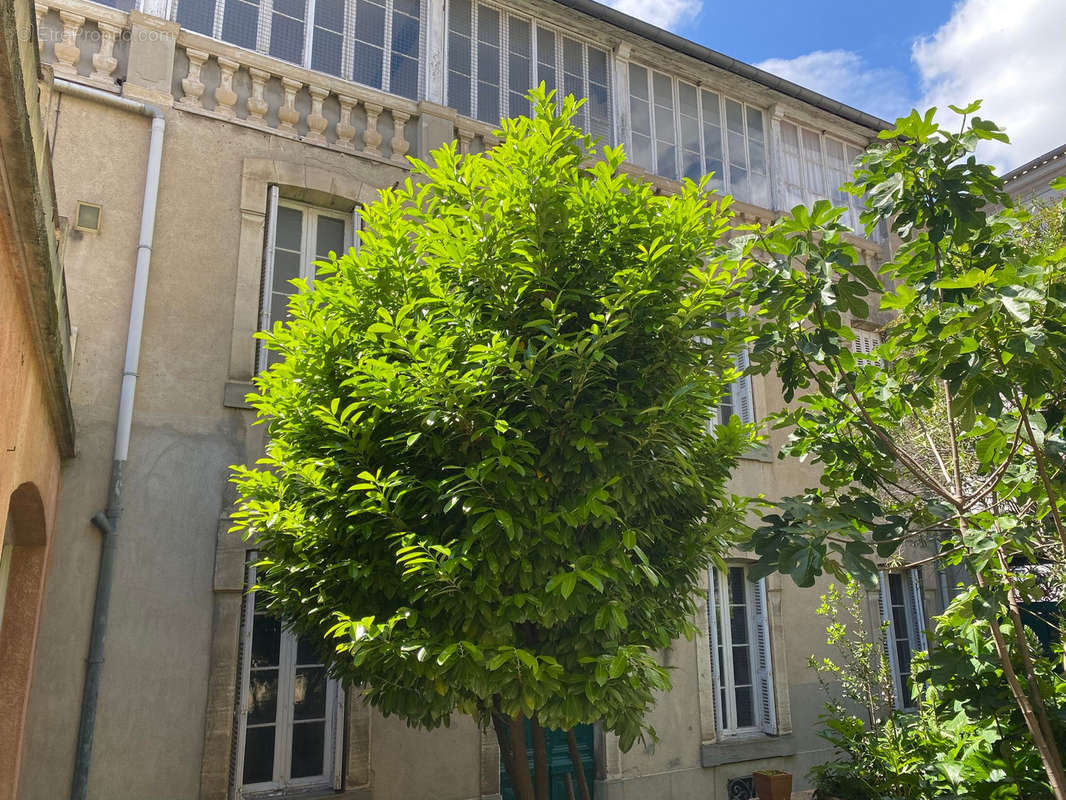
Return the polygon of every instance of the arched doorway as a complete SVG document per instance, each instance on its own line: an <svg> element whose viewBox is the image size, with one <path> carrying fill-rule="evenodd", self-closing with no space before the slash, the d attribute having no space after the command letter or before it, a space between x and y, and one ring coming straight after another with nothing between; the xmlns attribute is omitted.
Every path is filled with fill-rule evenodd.
<svg viewBox="0 0 1066 800"><path fill-rule="evenodd" d="M16 776L21 747L21 736L28 697L45 565L46 543L46 517L41 495L35 483L27 482L17 487L9 497L4 515L3 542L0 548L0 654L0 696L6 699L0 706L0 776ZM14 787L0 780L0 798L13 796Z"/></svg>

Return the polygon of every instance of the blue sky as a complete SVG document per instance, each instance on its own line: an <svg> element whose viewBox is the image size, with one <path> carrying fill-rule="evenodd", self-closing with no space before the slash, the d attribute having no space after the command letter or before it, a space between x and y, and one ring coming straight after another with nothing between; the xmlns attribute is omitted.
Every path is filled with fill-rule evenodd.
<svg viewBox="0 0 1066 800"><path fill-rule="evenodd" d="M804 3L767 0L605 0L610 5L738 59L756 65L843 102L891 120L915 107L937 106L945 111L943 122L953 123L946 104L964 105L975 98L985 100L980 114L1006 127L1013 143L1009 146L990 145L981 154L1005 171L1066 142L1066 0L896 0L892 3L869 0L809 0Z"/></svg>

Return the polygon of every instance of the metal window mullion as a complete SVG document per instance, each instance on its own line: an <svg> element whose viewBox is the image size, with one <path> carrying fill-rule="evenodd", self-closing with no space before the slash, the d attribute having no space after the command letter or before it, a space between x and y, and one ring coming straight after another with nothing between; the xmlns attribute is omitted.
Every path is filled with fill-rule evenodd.
<svg viewBox="0 0 1066 800"><path fill-rule="evenodd" d="M356 46L355 35L358 6L357 0L345 0L345 5L343 29L341 77L346 80L352 80L354 75L354 58Z"/></svg>
<svg viewBox="0 0 1066 800"><path fill-rule="evenodd" d="M226 8L228 2L239 2L239 0L216 0L216 4L213 18L212 29L213 38L217 39L221 39L222 33L223 20ZM175 20L176 18L177 9L175 9Z"/></svg>
<svg viewBox="0 0 1066 800"><path fill-rule="evenodd" d="M684 160L684 147L681 120L680 85L680 81L675 77L671 77L671 89L674 105L674 114L675 164L676 175L680 181L684 178L684 172L683 168Z"/></svg>
<svg viewBox="0 0 1066 800"><path fill-rule="evenodd" d="M269 47L272 28L273 0L261 0L260 7L259 35L257 39L257 44L256 51L266 55L270 55L270 51Z"/></svg>
<svg viewBox="0 0 1066 800"><path fill-rule="evenodd" d="M726 114L726 96L722 93L718 91L719 119L719 127L722 145L723 185L724 192L732 192L730 153L730 147Z"/></svg>
<svg viewBox="0 0 1066 800"><path fill-rule="evenodd" d="M470 113L472 119L479 119L478 110L479 58L479 43L480 3L472 0L471 5L470 46L471 50L470 81Z"/></svg>
<svg viewBox="0 0 1066 800"><path fill-rule="evenodd" d="M391 80L391 47L393 24L394 0L385 0L385 28L383 36L384 40L382 43L382 57L383 61L382 70L382 91L390 92Z"/></svg>
<svg viewBox="0 0 1066 800"><path fill-rule="evenodd" d="M509 29L510 15L501 8L498 9L500 26L499 35L500 46L499 51L500 68L498 73L500 82L499 93L499 118L503 119L509 117L510 69L510 52Z"/></svg>
<svg viewBox="0 0 1066 800"><path fill-rule="evenodd" d="M315 26L315 8L316 0L305 0L305 23L304 50L302 64L305 69L311 69L311 56Z"/></svg>

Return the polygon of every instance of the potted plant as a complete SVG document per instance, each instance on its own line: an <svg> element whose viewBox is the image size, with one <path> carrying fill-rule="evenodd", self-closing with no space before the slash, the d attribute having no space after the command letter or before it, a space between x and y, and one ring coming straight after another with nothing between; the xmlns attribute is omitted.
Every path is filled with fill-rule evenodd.
<svg viewBox="0 0 1066 800"><path fill-rule="evenodd" d="M778 770L761 770L753 773L754 786L758 800L789 800L791 794L792 776L790 772Z"/></svg>

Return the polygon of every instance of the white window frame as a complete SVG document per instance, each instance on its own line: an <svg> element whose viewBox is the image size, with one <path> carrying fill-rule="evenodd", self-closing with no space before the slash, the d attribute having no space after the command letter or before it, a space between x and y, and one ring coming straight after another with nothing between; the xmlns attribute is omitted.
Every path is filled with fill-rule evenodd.
<svg viewBox="0 0 1066 800"><path fill-rule="evenodd" d="M344 0L344 19L341 43L341 73L337 75L315 69L311 66L314 37L316 0L305 0L304 39L302 58L299 62L290 62L270 53L270 43L274 0L258 0L252 5L258 5L255 52L290 63L296 63L304 69L358 83L353 76L355 51L357 45L355 37L357 0ZM382 46L382 86L373 86L359 83L384 92L391 92L392 34L395 0L379 0L385 7L385 25ZM241 0L215 0L212 30L207 36L236 47L222 37L223 26L227 5ZM427 15L426 0L419 0L419 40L417 48L417 60L421 66L425 56ZM415 96L407 99L417 100L424 95L424 70L419 68ZM170 0L169 19L177 21L181 0Z"/></svg>
<svg viewBox="0 0 1066 800"><path fill-rule="evenodd" d="M766 110L737 99L713 87L699 84L662 71L639 61L629 61L626 70L636 67L646 72L651 125L652 165L633 163L652 172L674 180L681 180L684 176L684 148L682 140L680 83L684 83L695 90L697 102L701 176L708 171L708 157L705 129L710 124L705 113L705 95L712 94L717 97L719 126L721 132L722 150L722 170L712 178L712 185L724 192L733 192L731 176L732 165L730 156L729 131L726 110L727 101L738 103L741 108L743 126L744 160L748 174L754 174L751 165L751 138L748 122L749 111L760 113L763 121L763 171L755 173L765 179L766 203L770 203L770 176L769 171L770 143L769 116ZM675 147L674 177L664 174L658 160L657 144L659 136L656 123L654 78L656 73L669 78L671 85L672 119ZM629 85L630 123L626 136L627 154L633 154L632 104L636 99ZM754 204L754 198L738 197L736 199Z"/></svg>
<svg viewBox="0 0 1066 800"><path fill-rule="evenodd" d="M815 130L791 119L781 120L781 154L785 162L780 171L783 199L794 193L802 204L809 206L819 199L824 199L836 205L846 205L849 211L842 217L842 222L856 232L861 230L859 216L864 209L863 199L845 192L839 199L831 196L841 188L832 185L830 163L827 151L827 142L831 141L841 146L845 157L846 182L851 180L852 167L856 158L862 153L864 147L837 136ZM817 136L819 141L819 162L816 166L821 180L820 191L807 186L805 182L798 184L789 180L788 160L792 158L787 149L784 129L786 125L796 128L798 152L795 156L799 161L801 181L809 160L803 145L803 132ZM779 209L787 211L794 205L784 200L782 204L790 207ZM875 229L872 237L875 241L880 239L879 231Z"/></svg>
<svg viewBox="0 0 1066 800"><path fill-rule="evenodd" d="M712 567L709 577L710 592L708 610L709 645L712 665L715 724L719 736L723 738L760 735L777 735L776 704L774 694L772 659L765 578L753 583L748 580L748 566L744 564L727 564L727 573ZM728 587L728 570L733 568L742 569L747 588L745 608L750 646L753 713L754 725L741 727L733 724L737 718L731 635L730 625L724 623L729 620L730 600L728 589L721 591L720 587ZM720 663L718 650L721 644L722 656ZM719 618L724 621L722 626L717 625Z"/></svg>
<svg viewBox="0 0 1066 800"><path fill-rule="evenodd" d="M326 716L323 764L326 771L321 775L295 779L287 778L283 773L291 769L291 735L293 719L293 694L296 665L297 637L283 627L281 631L274 756L274 780L244 785L243 779L250 679L250 663L255 606L252 588L255 584L257 553L250 550L246 567L246 589L241 637L241 666L238 714L238 738L234 768L234 797L240 800L262 797L275 797L290 789L301 791L315 788L340 789L341 770L343 751L344 690L337 681L328 677L326 687ZM289 765L284 771L282 764Z"/></svg>
<svg viewBox="0 0 1066 800"><path fill-rule="evenodd" d="M343 220L345 224L344 242L345 248L357 247L360 218L358 211L348 213L280 198L277 185L271 185L268 190L268 202L260 303L259 330L270 330L275 320L271 320L272 299L276 291L274 287L274 272L276 245L276 229L279 207L299 210L304 215L301 233L301 269L299 277L311 283L315 276L315 262L318 256L314 252L317 233L317 221L321 217ZM268 352L257 340L256 373L266 368ZM288 294L293 295L296 291L294 287Z"/></svg>
<svg viewBox="0 0 1066 800"><path fill-rule="evenodd" d="M879 573L879 607L882 623L887 625L884 641L885 655L888 661L893 684L893 695L895 708L903 710L913 710L916 706L904 682L898 651L899 642L907 641L910 651L910 668L915 653L927 650L928 645L924 629L925 616L920 569L912 568L904 572L894 571ZM898 612L891 599L890 576L899 577L904 600L901 610L904 616L903 622L906 638L901 640L896 631L896 616ZM908 669L908 676L913 673Z"/></svg>
<svg viewBox="0 0 1066 800"><path fill-rule="evenodd" d="M555 36L554 62L556 99L560 100L565 94L566 72L564 60L564 38L582 45L582 89L584 99L590 95L589 47L604 53L606 64L607 122L608 130L602 133L605 145L615 142L615 115L613 89L613 54L610 49L557 25L547 23L529 15L513 11L505 5L481 0L471 0L471 31L470 118L494 125L501 119L509 116L510 74L510 21L513 17L529 24L531 37L530 64L532 73L531 88L538 86L542 79L540 75L539 31L543 30ZM499 107L493 119L484 121L479 115L478 98L478 49L479 15L481 6L487 6L498 12L500 19L499 41L501 58L499 92ZM445 87L445 105L457 109L456 98L450 96L451 46L451 2L445 9L444 83ZM587 101L585 105L578 113L577 123L585 130L590 132L591 117Z"/></svg>

